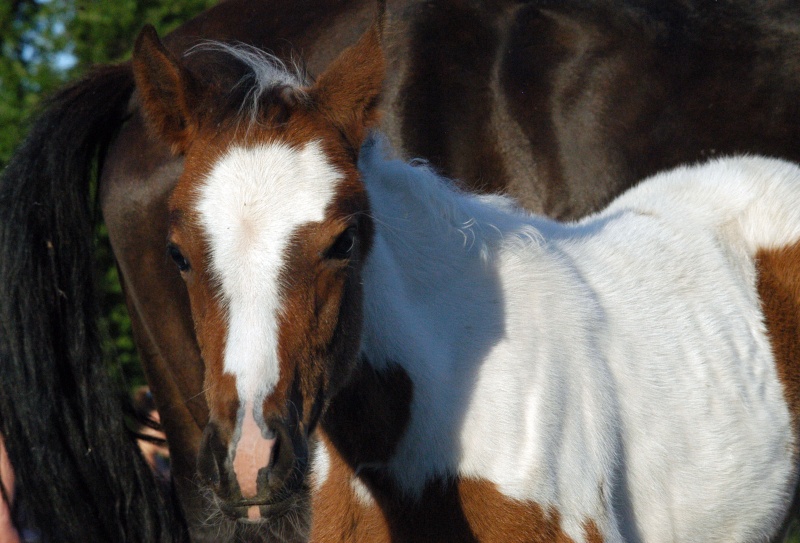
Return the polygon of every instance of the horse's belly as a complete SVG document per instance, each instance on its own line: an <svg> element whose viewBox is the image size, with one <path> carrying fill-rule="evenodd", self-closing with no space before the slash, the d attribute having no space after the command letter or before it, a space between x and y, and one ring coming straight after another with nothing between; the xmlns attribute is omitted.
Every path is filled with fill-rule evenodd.
<svg viewBox="0 0 800 543"><path fill-rule="evenodd" d="M765 527L777 526L787 510L794 484L794 438L790 425L790 419L777 378L768 378L751 383L720 383L722 389L703 398L697 389L682 399L674 396L659 403L651 403L652 409L639 411L636 416L624 415L624 446L618 491L632 506L623 515L621 526L629 531L633 541L763 541Z"/></svg>
<svg viewBox="0 0 800 543"><path fill-rule="evenodd" d="M796 437L792 428L792 420L758 307L726 308L724 299L711 305L717 314L702 310L686 315L662 345L649 341L630 362L623 362L626 377L617 377L622 449L617 490L630 505L621 522L631 541L761 541L771 528L779 525L789 505L794 486Z"/></svg>

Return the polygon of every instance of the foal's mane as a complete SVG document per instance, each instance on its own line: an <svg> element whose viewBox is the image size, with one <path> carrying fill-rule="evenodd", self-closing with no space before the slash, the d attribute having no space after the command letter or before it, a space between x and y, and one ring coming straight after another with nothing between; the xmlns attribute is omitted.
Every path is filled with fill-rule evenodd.
<svg viewBox="0 0 800 543"><path fill-rule="evenodd" d="M477 195L464 191L457 183L439 174L424 161L407 162L391 156L385 137L373 134L365 143L361 150L359 166L370 193L373 217L384 225L384 232L406 235L423 240L430 237L440 240L450 239L455 253L478 251L487 260L499 242L514 241L529 246L539 246L542 241L541 229L552 221L531 216L520 208L512 198L497 194ZM422 252L430 244L410 242L407 246L408 252ZM453 255L432 254L426 256L435 261L443 259L450 261Z"/></svg>

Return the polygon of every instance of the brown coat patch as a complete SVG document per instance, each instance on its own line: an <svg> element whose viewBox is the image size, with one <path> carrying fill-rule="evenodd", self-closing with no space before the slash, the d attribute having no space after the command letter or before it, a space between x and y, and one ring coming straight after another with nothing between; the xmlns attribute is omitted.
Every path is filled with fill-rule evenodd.
<svg viewBox="0 0 800 543"><path fill-rule="evenodd" d="M206 398L212 417L225 422L223 428L227 434L232 431L231 424L235 421L238 408L235 378L230 374L225 374L223 369L227 330L227 318L226 311L215 293L208 260L208 251L202 229L193 210L194 187L179 183L172 195L172 208L169 240L189 262L189 269L182 273L192 307L196 338L205 364L204 384L206 391ZM189 166L183 175L201 177L210 167L203 161L189 161Z"/></svg>
<svg viewBox="0 0 800 543"><path fill-rule="evenodd" d="M486 192L502 191L507 186L508 176L498 149L498 138L491 121L493 98L491 86L492 75L500 39L494 6L451 0L435 2L424 2L414 7L410 35L409 68L398 95L402 114L401 129L407 155L428 159L446 175L462 181L471 189Z"/></svg>
<svg viewBox="0 0 800 543"><path fill-rule="evenodd" d="M796 438L800 421L800 243L792 246L774 250L760 250L757 254L758 290L776 362L777 373L783 385L785 397L794 421Z"/></svg>
<svg viewBox="0 0 800 543"><path fill-rule="evenodd" d="M356 496L351 485L354 472L328 442L323 438L323 442L330 455L330 467L325 481L318 492L314 493L312 502L313 516L311 538L312 542L331 542L354 543L359 542L382 543L391 541L387 522L381 510L375 505L365 505Z"/></svg>
<svg viewBox="0 0 800 543"><path fill-rule="evenodd" d="M462 507L477 541L485 542L570 543L574 541L562 531L560 524L561 519L558 510L551 509L545 512L539 504L515 501L501 494L493 484L486 481L464 480L457 485ZM590 520L585 523L585 536L588 543L602 543L603 539L595 523Z"/></svg>
<svg viewBox="0 0 800 543"><path fill-rule="evenodd" d="M352 380L333 401L323 420L324 443L331 457L329 475L313 499L314 515L311 541L393 542L567 543L573 541L561 530L559 511L545 509L534 503L516 501L505 496L489 481L468 479L458 480L441 478L429 482L418 501L406 497L381 466L391 458L409 422L413 383L402 368L390 365L388 370L377 372L367 361L356 369ZM374 504L366 504L356 496L351 483L356 472L373 498ZM585 525L586 539L592 543L602 543L602 538L595 523L588 518Z"/></svg>
<svg viewBox="0 0 800 543"><path fill-rule="evenodd" d="M464 479L454 482L439 479L428 484L419 502L413 503L397 500L378 499L389 521L392 541L417 542L530 543L574 543L572 539L562 530L560 513L554 509L545 510L537 503L517 501L502 494L493 483L483 480ZM602 538L594 522L588 519L585 524L585 536L590 543L602 543Z"/></svg>
<svg viewBox="0 0 800 543"><path fill-rule="evenodd" d="M784 394L794 424L795 456L798 457L798 435L800 435L800 272L800 244L773 250L759 250L757 254L758 290L776 364L777 374L783 386ZM782 528L778 533L780 539L794 519L800 514L800 500L796 489L795 496Z"/></svg>
<svg viewBox="0 0 800 543"><path fill-rule="evenodd" d="M536 503L515 501L501 494L492 483L482 480L462 480L456 483L438 480L429 484L418 502L406 501L377 492L371 492L376 502L367 505L357 498L351 484L354 472L338 454L332 454L328 477L313 501L314 518L311 542L339 541L373 543L394 542L557 543L574 543L562 529L559 511L553 509L546 511ZM589 519L584 526L586 542L591 543L603 543L603 538L595 522Z"/></svg>
<svg viewBox="0 0 800 543"><path fill-rule="evenodd" d="M359 222L349 221L345 215L334 212L330 220L301 227L294 235L280 279L283 308L279 321L278 354L281 378L274 392L265 401L265 412L273 411L282 412L291 404L296 408L308 432L313 430L328 400L345 382L357 360L361 320L361 286L360 269L366 246L357 240L349 260L329 260L322 256L348 226ZM367 206L365 196L361 203Z"/></svg>

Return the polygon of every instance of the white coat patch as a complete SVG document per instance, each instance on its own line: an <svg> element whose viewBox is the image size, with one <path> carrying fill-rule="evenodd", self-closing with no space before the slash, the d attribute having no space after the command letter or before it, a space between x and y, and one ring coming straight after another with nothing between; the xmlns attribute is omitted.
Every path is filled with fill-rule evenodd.
<svg viewBox="0 0 800 543"><path fill-rule="evenodd" d="M662 174L645 181L613 202L606 210L571 225L514 212L508 200L493 196L477 197L455 191L429 170L383 158L381 147L363 148L359 163L376 226L373 248L363 270L365 302L361 352L379 371L389 363L399 365L414 382L411 417L387 469L406 496L421 496L429 481L451 477L490 481L507 497L559 512L560 528L576 542L586 541L586 521L590 518L606 541L763 541L780 523L793 491L796 464L790 418L758 299L755 255L760 248L788 247L800 241L800 167L760 157L732 158Z"/></svg>

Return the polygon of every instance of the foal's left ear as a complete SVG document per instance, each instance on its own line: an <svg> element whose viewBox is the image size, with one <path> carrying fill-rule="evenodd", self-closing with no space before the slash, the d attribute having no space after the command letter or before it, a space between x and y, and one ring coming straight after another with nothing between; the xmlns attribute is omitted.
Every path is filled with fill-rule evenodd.
<svg viewBox="0 0 800 543"><path fill-rule="evenodd" d="M181 153L185 151L193 135L195 124L192 105L199 94L197 84L192 74L176 61L162 43L155 29L148 24L142 30L136 40L132 60L134 77L148 125L171 146L173 153Z"/></svg>
<svg viewBox="0 0 800 543"><path fill-rule="evenodd" d="M352 147L357 151L370 128L378 123L379 116L377 107L385 74L385 60L381 44L382 21L380 19L361 37L357 43L343 51L339 56L318 79L316 83L309 91L313 101L343 133Z"/></svg>

